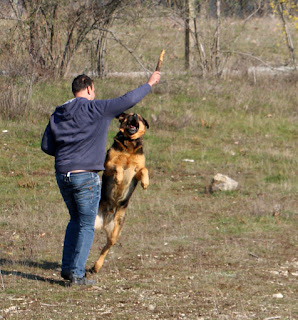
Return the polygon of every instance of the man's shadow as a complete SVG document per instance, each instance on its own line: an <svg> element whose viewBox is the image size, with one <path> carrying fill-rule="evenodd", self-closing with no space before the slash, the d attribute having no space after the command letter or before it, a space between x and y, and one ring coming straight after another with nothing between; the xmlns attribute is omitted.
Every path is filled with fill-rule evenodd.
<svg viewBox="0 0 298 320"><path fill-rule="evenodd" d="M12 275L20 277L31 280L41 281L43 282L47 282L51 284L55 284L66 287L70 285L69 284L68 282L62 280L58 280L37 275L29 273L26 273L18 271L13 271L5 270L1 267L3 266L8 265L13 265L18 264L24 266L35 267L40 268L46 270L53 270L57 269L61 267L61 265L55 262L41 261L43 262L39 263L29 260L17 261L19 260L0 259L0 275Z"/></svg>

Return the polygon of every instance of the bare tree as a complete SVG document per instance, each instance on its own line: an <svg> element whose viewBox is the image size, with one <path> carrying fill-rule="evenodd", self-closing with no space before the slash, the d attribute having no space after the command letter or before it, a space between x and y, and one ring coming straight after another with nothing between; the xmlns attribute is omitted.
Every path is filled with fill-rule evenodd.
<svg viewBox="0 0 298 320"><path fill-rule="evenodd" d="M101 20L101 23L97 24L97 28L96 37L97 37L96 44L96 59L97 63L96 72L99 77L103 77L105 74L105 58L107 39L107 35L109 32L108 28L112 25L114 18L114 14L116 11L118 7L120 7L121 2L120 0L114 1L116 0L112 1L110 5L103 8L102 8L104 11L104 15L105 19Z"/></svg>
<svg viewBox="0 0 298 320"><path fill-rule="evenodd" d="M115 0L78 0L73 2L65 0L23 0L24 12L19 12L16 1L9 0L11 7L17 18L16 28L12 30L10 38L19 40L18 45L23 44L26 49L32 64L36 69L40 75L49 74L55 76L61 76L65 75L75 54L91 32L97 30L98 35L97 54L99 63L98 72L102 74L104 49L105 41L105 32L100 30L106 29L112 20L112 16L115 11L125 1Z"/></svg>
<svg viewBox="0 0 298 320"><path fill-rule="evenodd" d="M284 33L286 38L287 47L288 47L291 58L291 62L296 70L296 61L294 45L288 24L287 19L288 14L289 16L289 11L286 6L296 7L296 11L298 9L298 5L296 3L296 5L290 1L286 1L276 0L274 4L272 5L276 8L279 15L282 21Z"/></svg>
<svg viewBox="0 0 298 320"><path fill-rule="evenodd" d="M185 37L184 35L185 41L185 69L189 69L190 65L190 31L191 33L190 26L190 19L191 21L190 12L191 0L186 0L185 3L186 8L185 10L186 14L185 21Z"/></svg>
<svg viewBox="0 0 298 320"><path fill-rule="evenodd" d="M247 21L264 10L265 0L253 0L249 1L241 0L236 1L226 0L173 0L168 7L178 16L184 20L185 32L185 68L194 70L195 68L199 69L203 77L210 75L221 76L230 56L235 53L232 49L232 46L240 37L245 28ZM228 20L223 21L223 17L237 15L242 17L242 26L236 34L233 39L229 38L229 43L231 48L227 48L227 42L223 44L221 39L227 36L227 30L222 28L222 22L228 23Z"/></svg>
<svg viewBox="0 0 298 320"><path fill-rule="evenodd" d="M189 0L187 4L188 4L188 11L192 21L188 23L189 28L189 32L194 40L195 45L192 47L196 48L196 52L193 52L193 57L197 62L204 77L211 72L216 75L220 75L222 70L221 65L223 61L221 58L220 45L220 38L221 16L221 0L216 0L216 23L214 32L211 37L211 41L206 41L206 36L203 31L204 30L199 30L200 20L204 19L208 16L209 8L209 1L200 1L200 12L195 9L195 0ZM207 50L210 53L207 56ZM205 48L207 44L209 47Z"/></svg>
<svg viewBox="0 0 298 320"><path fill-rule="evenodd" d="M192 67L193 63L193 56L192 52L194 49L195 44L194 43L195 37L194 39L193 32L195 27L194 26L195 22L196 10L195 0L185 0L185 24L184 28L185 32L185 69L189 69Z"/></svg>

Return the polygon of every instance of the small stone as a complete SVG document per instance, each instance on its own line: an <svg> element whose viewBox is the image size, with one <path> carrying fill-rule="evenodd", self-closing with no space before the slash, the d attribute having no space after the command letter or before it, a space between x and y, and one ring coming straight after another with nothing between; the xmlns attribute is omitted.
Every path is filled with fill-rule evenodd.
<svg viewBox="0 0 298 320"><path fill-rule="evenodd" d="M280 293L276 293L278 294L273 294L273 298L282 299L283 297L284 296Z"/></svg>
<svg viewBox="0 0 298 320"><path fill-rule="evenodd" d="M151 304L150 303L149 307L148 307L150 311L154 311L155 310L155 306Z"/></svg>
<svg viewBox="0 0 298 320"><path fill-rule="evenodd" d="M277 271L268 271L272 274L277 275L281 274Z"/></svg>
<svg viewBox="0 0 298 320"><path fill-rule="evenodd" d="M158 119L156 115L155 114L151 114L151 118L153 122L156 122Z"/></svg>

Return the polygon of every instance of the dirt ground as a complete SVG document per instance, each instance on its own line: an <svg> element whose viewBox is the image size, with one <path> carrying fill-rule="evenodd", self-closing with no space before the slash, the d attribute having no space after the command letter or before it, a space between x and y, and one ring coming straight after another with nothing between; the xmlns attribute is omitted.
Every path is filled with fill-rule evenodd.
<svg viewBox="0 0 298 320"><path fill-rule="evenodd" d="M32 229L1 231L1 304L0 318L5 319L202 319L297 319L297 289L298 261L296 256L297 234L286 208L280 215L274 216L268 213L248 212L252 201L259 201L270 209L272 198L261 195L262 200L251 198L240 193L213 195L180 187L175 179L158 181L154 178L149 191L137 190L128 212L127 220L119 242L111 250L100 272L92 277L96 280L95 285L87 288L71 287L60 278L60 259L64 228L67 222L67 212L41 217L39 223L46 223L38 234ZM90 268L97 257L105 239L103 232L97 232L88 262ZM161 188L162 184L175 189L168 201L168 206L163 205L165 192ZM185 186L190 186L193 177L185 177L181 180ZM147 200L154 197L154 202ZM58 199L56 206L61 205Z"/></svg>

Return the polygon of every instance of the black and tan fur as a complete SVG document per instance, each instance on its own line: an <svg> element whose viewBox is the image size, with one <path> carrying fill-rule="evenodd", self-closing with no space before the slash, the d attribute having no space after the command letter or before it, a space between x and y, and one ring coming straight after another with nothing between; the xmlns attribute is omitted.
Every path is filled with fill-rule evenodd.
<svg viewBox="0 0 298 320"><path fill-rule="evenodd" d="M98 272L102 266L105 258L111 246L115 244L119 236L125 220L125 211L128 205L130 199L139 181L144 189L148 188L149 182L148 170L145 166L145 158L143 150L143 136L146 130L149 126L146 120L137 114L121 114L119 117L120 125L120 129L118 133L114 138L114 143L107 153L105 161L105 170L102 177L102 185L101 198L99 206L99 211L95 223L95 228L98 229L104 228L107 235L107 242L101 252L99 257L91 271Z"/></svg>

